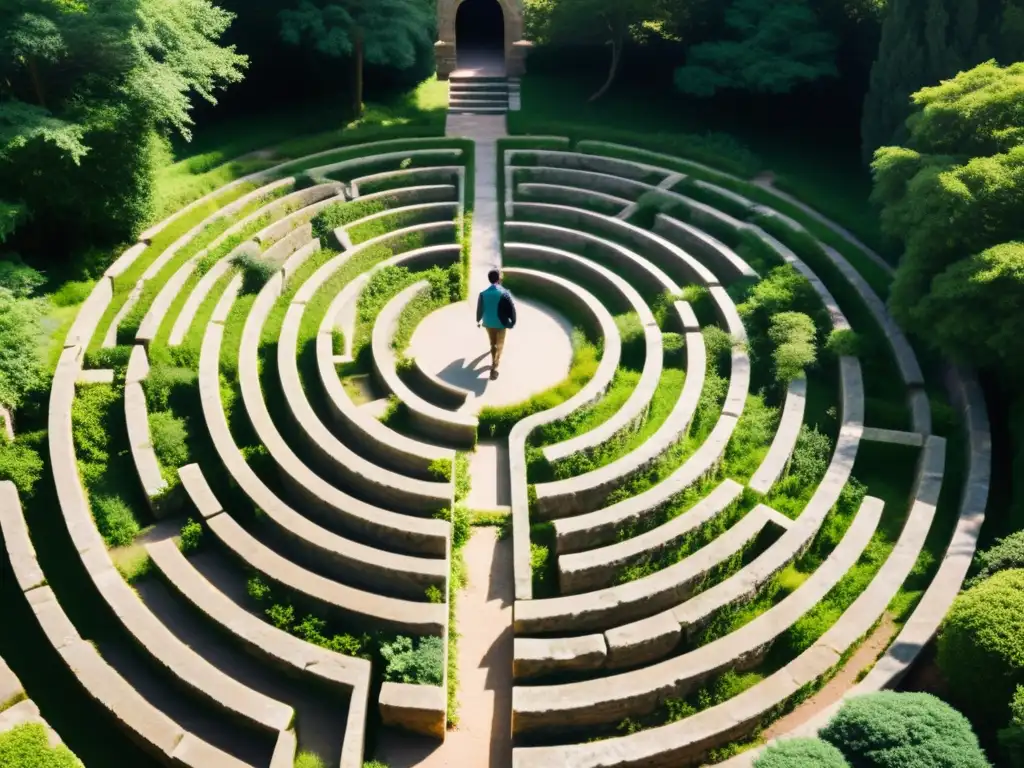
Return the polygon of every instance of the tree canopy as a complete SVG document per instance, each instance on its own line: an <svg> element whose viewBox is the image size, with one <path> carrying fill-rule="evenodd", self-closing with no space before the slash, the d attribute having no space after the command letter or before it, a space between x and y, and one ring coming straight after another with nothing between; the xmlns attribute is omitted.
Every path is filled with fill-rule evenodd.
<svg viewBox="0 0 1024 768"><path fill-rule="evenodd" d="M871 71L870 86L865 101L862 119L862 149L865 160L869 162L878 146L906 143L909 133L904 121L912 113L911 94L991 58L995 58L1005 65L1024 59L1024 0L1003 0L997 3L985 3L980 0L888 0L879 53Z"/></svg>
<svg viewBox="0 0 1024 768"><path fill-rule="evenodd" d="M628 41L642 37L645 27L656 26L664 22L669 13L667 0L619 0L615 3L604 0L526 0L525 6L528 34L538 42L560 44L608 44L611 56L608 75L602 87L591 97L591 101L598 99L610 88L618 74L624 47ZM683 7L687 3L676 3Z"/></svg>
<svg viewBox="0 0 1024 768"><path fill-rule="evenodd" d="M806 0L734 0L725 12L725 25L733 39L707 42L694 46L689 52L686 65L675 71L675 84L682 92L701 97L713 96L718 90L728 89L775 94L787 93L798 84L837 74L835 59L837 38L822 28L814 12Z"/></svg>
<svg viewBox="0 0 1024 768"><path fill-rule="evenodd" d="M972 364L994 364L1020 371L1024 357L1024 319L1018 309L1024 305L1024 237L1019 214L1024 204L1024 63L1005 68L989 61L938 86L923 89L912 97L917 111L907 122L909 133L906 146L880 148L872 165L875 177L874 200L882 206L882 230L905 243L905 253L894 282L889 302L897 319L954 360Z"/></svg>
<svg viewBox="0 0 1024 768"><path fill-rule="evenodd" d="M149 204L149 167L154 132L173 130L189 138L193 94L214 103L216 91L240 79L247 58L218 42L233 18L209 0L106 0L88 4L74 0L12 0L0 10L0 136L0 241L15 238L30 251L74 252L76 246L107 245L131 238L145 222Z"/></svg>
<svg viewBox="0 0 1024 768"><path fill-rule="evenodd" d="M331 57L354 57L356 86L354 96L356 111L361 110L364 62L401 68L411 67L416 61L418 49L433 42L434 16L431 5L420 0L347 0L319 3L308 0L299 0L298 5L280 12L282 40L293 45L308 43L320 54Z"/></svg>

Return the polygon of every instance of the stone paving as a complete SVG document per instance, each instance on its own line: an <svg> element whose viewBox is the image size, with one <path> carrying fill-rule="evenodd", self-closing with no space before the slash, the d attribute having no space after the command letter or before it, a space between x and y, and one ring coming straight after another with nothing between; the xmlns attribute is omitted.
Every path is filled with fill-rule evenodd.
<svg viewBox="0 0 1024 768"><path fill-rule="evenodd" d="M485 406L499 406L517 403L562 381L569 371L572 356L571 323L546 307L520 297L516 301L518 320L516 327L507 332L498 381L490 381L491 363L488 336L475 324L475 302L450 305L433 313L420 323L411 341L409 352L423 368L448 383L468 390L471 394L463 409L473 414Z"/></svg>

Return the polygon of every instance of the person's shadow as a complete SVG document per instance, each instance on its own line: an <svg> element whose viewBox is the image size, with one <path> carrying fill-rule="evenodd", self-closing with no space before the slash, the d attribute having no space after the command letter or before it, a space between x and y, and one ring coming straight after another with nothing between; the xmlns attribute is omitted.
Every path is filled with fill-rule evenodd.
<svg viewBox="0 0 1024 768"><path fill-rule="evenodd" d="M489 351L468 362L465 358L453 361L435 375L448 384L467 390L477 396L484 393L489 382L488 378L481 376L482 373L490 371L491 366L487 364L481 365L490 355Z"/></svg>

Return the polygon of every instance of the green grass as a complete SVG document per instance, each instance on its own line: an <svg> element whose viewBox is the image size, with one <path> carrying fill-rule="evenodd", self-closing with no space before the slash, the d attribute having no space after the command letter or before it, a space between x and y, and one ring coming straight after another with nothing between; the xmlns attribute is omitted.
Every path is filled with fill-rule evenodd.
<svg viewBox="0 0 1024 768"><path fill-rule="evenodd" d="M26 723L16 726L8 732L0 734L0 765L21 768L82 768L82 764L68 748L62 744L55 747L50 747L45 727L37 723Z"/></svg>
<svg viewBox="0 0 1024 768"><path fill-rule="evenodd" d="M571 398L585 386L593 377L599 365L599 349L587 340L585 335L580 329L574 329L572 337L573 356L569 374L563 381L536 395L520 403L509 406L488 406L482 409L479 415L479 435L490 438L507 436L515 424L528 416L553 408Z"/></svg>

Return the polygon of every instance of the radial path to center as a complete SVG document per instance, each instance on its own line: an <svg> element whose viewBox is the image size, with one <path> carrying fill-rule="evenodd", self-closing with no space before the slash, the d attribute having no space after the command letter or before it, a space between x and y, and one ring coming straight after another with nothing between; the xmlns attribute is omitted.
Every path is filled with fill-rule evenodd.
<svg viewBox="0 0 1024 768"><path fill-rule="evenodd" d="M447 135L469 138L475 142L475 196L469 277L470 301L436 311L419 325L408 351L427 371L475 393L465 407L475 410L486 403L514 403L564 378L571 360L571 329L565 319L532 302L518 301L519 323L509 334L499 380L489 381L488 338L475 324L475 295L488 285L487 272L501 265L497 185L497 140L506 134L505 115L455 115L448 115ZM476 529L464 550L468 586L459 593L456 614L459 680L459 726L448 732L442 745L415 738L383 736L376 755L393 768L511 768L511 710L513 642L512 617L514 586L510 538L499 540L496 528ZM470 477L475 490L468 502L484 507L498 507L508 503L508 454L504 444L486 443L470 460ZM538 374L536 349L543 339L548 350L542 376Z"/></svg>

